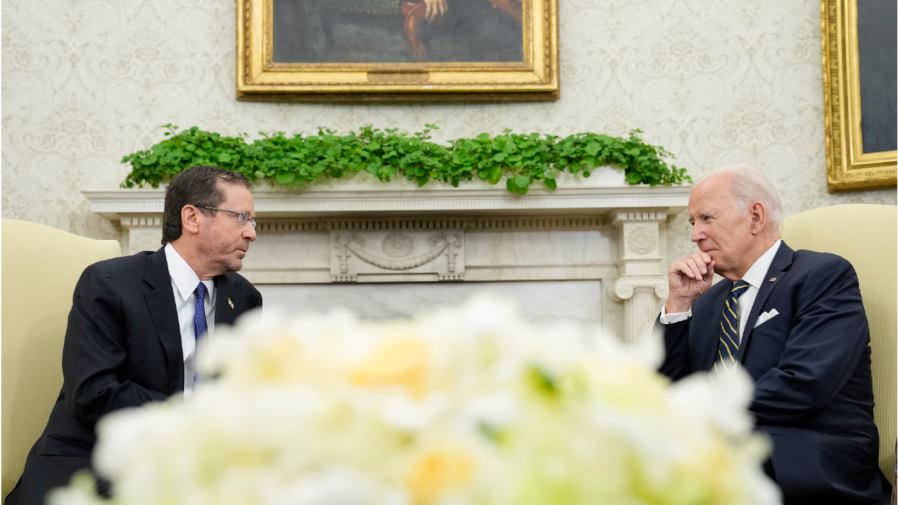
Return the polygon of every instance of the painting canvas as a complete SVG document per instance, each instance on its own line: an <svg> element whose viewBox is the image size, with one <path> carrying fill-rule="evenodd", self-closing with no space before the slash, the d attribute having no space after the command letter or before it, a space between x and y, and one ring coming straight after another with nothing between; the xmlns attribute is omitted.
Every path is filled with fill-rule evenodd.
<svg viewBox="0 0 898 505"><path fill-rule="evenodd" d="M874 153L898 150L898 131L896 131L896 96L898 96L898 82L896 82L896 60L898 56L896 36L896 15L898 15L898 4L892 0L857 2L857 30L858 72L861 113L860 124L863 153Z"/></svg>
<svg viewBox="0 0 898 505"><path fill-rule="evenodd" d="M238 99L331 101L350 100L551 100L559 98L557 63L557 0L241 0L238 4Z"/></svg>
<svg viewBox="0 0 898 505"><path fill-rule="evenodd" d="M898 86L896 86L896 4L893 0L824 0L822 4L825 134L827 157L827 184L830 191L895 187L898 162L898 135L896 128Z"/></svg>
<svg viewBox="0 0 898 505"><path fill-rule="evenodd" d="M445 63L506 62L523 63L523 9L521 0L419 0L398 2L394 0L273 0L273 61L279 63L397 63L440 62Z"/></svg>

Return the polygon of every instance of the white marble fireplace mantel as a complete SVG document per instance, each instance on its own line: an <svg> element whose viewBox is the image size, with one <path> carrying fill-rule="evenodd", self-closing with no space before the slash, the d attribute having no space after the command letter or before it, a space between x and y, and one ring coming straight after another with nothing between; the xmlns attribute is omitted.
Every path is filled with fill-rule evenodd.
<svg viewBox="0 0 898 505"><path fill-rule="evenodd" d="M666 226L668 218L686 208L691 187L624 186L560 187L554 191L536 187L523 197L498 189L401 189L381 190L332 188L299 192L265 187L254 191L258 238L250 250L241 273L254 284L279 285L397 283L521 282L532 286L534 281L594 281L601 289L602 307L596 307L603 325L633 341L646 333L667 290ZM84 191L93 211L121 225L123 254L159 249L164 190L133 189Z"/></svg>

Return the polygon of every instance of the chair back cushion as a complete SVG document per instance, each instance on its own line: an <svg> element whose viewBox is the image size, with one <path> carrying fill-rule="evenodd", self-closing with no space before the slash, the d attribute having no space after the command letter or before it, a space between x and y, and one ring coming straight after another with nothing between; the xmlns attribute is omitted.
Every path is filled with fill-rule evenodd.
<svg viewBox="0 0 898 505"><path fill-rule="evenodd" d="M62 386L61 355L68 314L71 308L74 287L83 270L92 263L121 255L121 245L115 240L93 240L34 223L3 219L2 224L2 336L0 343L2 352L2 453L2 498L10 492L21 475L28 452L43 430Z"/></svg>
<svg viewBox="0 0 898 505"><path fill-rule="evenodd" d="M880 437L880 466L884 473L894 480L895 470L896 423L896 378L898 371L896 348L898 333L896 326L896 310L898 306L896 291L896 253L898 246L898 210L895 206L850 204L814 209L786 218L783 239L792 249L805 249L836 254L851 262L857 273L864 305L870 328L873 384L876 405L874 414Z"/></svg>

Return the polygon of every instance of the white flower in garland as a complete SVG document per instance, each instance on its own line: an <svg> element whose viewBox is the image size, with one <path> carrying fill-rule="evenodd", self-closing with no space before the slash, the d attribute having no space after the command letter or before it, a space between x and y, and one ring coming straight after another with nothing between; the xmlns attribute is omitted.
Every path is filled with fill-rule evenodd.
<svg viewBox="0 0 898 505"><path fill-rule="evenodd" d="M350 313L242 319L233 329L220 329L199 352L204 377L219 376L198 389L188 404L177 399L114 413L101 420L94 462L97 470L113 482L114 503L134 505L190 504L361 505L696 504L766 504L779 502L779 492L760 469L768 450L761 436L753 433L747 407L753 387L744 371L714 382L696 375L673 385L653 371L662 353L658 341L631 349L604 335L588 335L576 327L534 328L521 321L510 304L477 297L460 309L442 310L407 321L379 323L357 321ZM87 479L52 494L51 505L109 503L92 495Z"/></svg>

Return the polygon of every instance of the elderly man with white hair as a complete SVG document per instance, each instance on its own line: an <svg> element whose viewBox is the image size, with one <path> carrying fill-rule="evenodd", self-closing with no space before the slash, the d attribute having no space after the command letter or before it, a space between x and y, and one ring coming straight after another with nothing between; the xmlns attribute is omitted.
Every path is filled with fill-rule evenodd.
<svg viewBox="0 0 898 505"><path fill-rule="evenodd" d="M671 265L669 269L669 295L657 324L663 331L667 355L660 371L675 381L694 372L709 374L712 379L739 365L755 380L755 394L750 408L758 428L772 441L773 453L764 470L781 486L786 504L888 504L891 487L878 467L878 432L873 419L873 399L868 325L854 268L847 260L831 254L791 249L779 238L783 212L773 184L759 171L745 165L726 167L713 172L693 187L688 206L693 238L700 251ZM713 273L725 278L712 286Z"/></svg>

